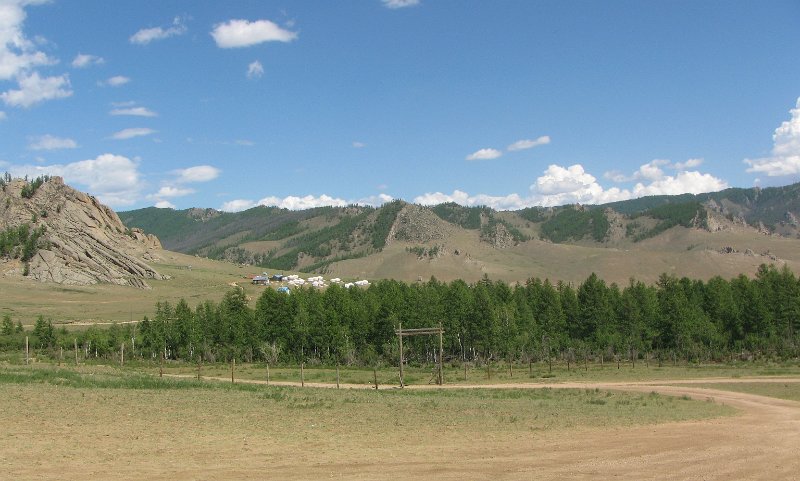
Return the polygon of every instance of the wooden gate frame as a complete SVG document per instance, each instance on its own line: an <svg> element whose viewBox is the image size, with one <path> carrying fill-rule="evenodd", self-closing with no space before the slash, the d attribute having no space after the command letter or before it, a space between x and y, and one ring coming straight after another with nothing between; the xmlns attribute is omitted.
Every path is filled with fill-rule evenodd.
<svg viewBox="0 0 800 481"><path fill-rule="evenodd" d="M399 366L400 388L404 388L403 370L404 359L403 348L403 337L423 335L430 335L439 334L439 357L437 379L437 385L443 385L443 336L444 330L440 322L439 327L430 328L402 329L402 323L400 323L398 329L395 330L395 334L398 336L400 353L399 356L400 359Z"/></svg>

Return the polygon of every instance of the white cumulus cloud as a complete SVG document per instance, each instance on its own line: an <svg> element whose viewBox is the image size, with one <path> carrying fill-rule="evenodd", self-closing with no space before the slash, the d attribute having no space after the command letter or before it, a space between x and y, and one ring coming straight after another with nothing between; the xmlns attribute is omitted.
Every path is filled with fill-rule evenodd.
<svg viewBox="0 0 800 481"><path fill-rule="evenodd" d="M381 0L384 6L391 9L396 9L410 7L418 5L421 2L418 0Z"/></svg>
<svg viewBox="0 0 800 481"><path fill-rule="evenodd" d="M176 209L176 206L170 202L165 200L158 200L154 205L154 207L164 209L168 208L171 209Z"/></svg>
<svg viewBox="0 0 800 481"><path fill-rule="evenodd" d="M276 24L268 20L259 20L251 22L247 20L235 19L224 23L217 24L210 34L214 39L218 47L223 48L234 48L247 47L270 41L290 42L297 38L297 33L282 28Z"/></svg>
<svg viewBox="0 0 800 481"><path fill-rule="evenodd" d="M470 161L477 160L488 160L495 159L502 156L502 152L496 149L490 148L483 148L467 156L466 159Z"/></svg>
<svg viewBox="0 0 800 481"><path fill-rule="evenodd" d="M34 177L44 174L62 176L67 184L85 187L89 193L96 196L104 203L113 207L130 205L136 202L140 197L141 179L137 163L124 156L112 154L103 154L95 158L66 164L22 166L12 168L11 173L16 176L28 175Z"/></svg>
<svg viewBox="0 0 800 481"><path fill-rule="evenodd" d="M355 142L352 142L352 147L356 148L358 149L363 148L367 145L365 143L357 141L353 141Z"/></svg>
<svg viewBox="0 0 800 481"><path fill-rule="evenodd" d="M221 172L218 168L208 165L200 165L174 171L177 176L177 182L182 183L188 183L205 182L213 180L217 178Z"/></svg>
<svg viewBox="0 0 800 481"><path fill-rule="evenodd" d="M413 201L415 203L425 205L437 205L442 203L453 202L463 206L488 206L497 210L514 210L533 205L532 200L523 198L517 194L511 194L504 196L496 196L484 194L471 195L466 192L459 190L454 190L452 194L447 194L439 192L428 193L415 197Z"/></svg>
<svg viewBox="0 0 800 481"><path fill-rule="evenodd" d="M606 190L598 183L596 178L585 170L581 164L574 164L566 168L552 163L545 171L530 187L533 197L534 205L553 206L574 203L596 204L614 201L629 197L625 192L615 187Z"/></svg>
<svg viewBox="0 0 800 481"><path fill-rule="evenodd" d="M664 173L661 167L670 165L669 160L659 159L654 159L654 160L646 164L641 165L639 169L634 173L633 178L638 180L641 179L652 181L660 179L664 177Z"/></svg>
<svg viewBox="0 0 800 481"><path fill-rule="evenodd" d="M678 162L672 165L675 169L680 171L685 170L691 168L699 167L703 162L703 158L693 158L688 160L685 162Z"/></svg>
<svg viewBox="0 0 800 481"><path fill-rule="evenodd" d="M517 141L507 147L507 151L516 151L528 149L543 145L549 144L551 140L549 136L541 136L534 140L529 140L525 139Z"/></svg>
<svg viewBox="0 0 800 481"><path fill-rule="evenodd" d="M125 108L117 108L110 111L109 114L115 116L131 116L150 117L154 117L158 116L158 114L144 107L127 107Z"/></svg>
<svg viewBox="0 0 800 481"><path fill-rule="evenodd" d="M162 186L156 193L148 195L148 198L154 199L169 198L181 197L195 193L195 190L190 188L184 188L172 186L166 185L168 186Z"/></svg>
<svg viewBox="0 0 800 481"><path fill-rule="evenodd" d="M17 82L20 89L7 91L0 94L0 98L8 105L16 107L28 107L49 100L70 97L74 93L70 88L70 84L68 75L46 77L42 77L36 72L27 75L23 74L17 77Z"/></svg>
<svg viewBox="0 0 800 481"><path fill-rule="evenodd" d="M794 175L800 173L800 98L798 98L795 108L790 110L791 118L783 123L774 131L772 155L768 157L753 159L745 159L744 162L750 166L746 171L752 173L763 173L770 177Z"/></svg>
<svg viewBox="0 0 800 481"><path fill-rule="evenodd" d="M674 195L686 193L699 194L699 193L719 191L728 187L726 182L707 173L701 173L697 171L682 171L673 176L666 175L654 180L648 184L637 183L633 188L632 197L639 197L651 195Z"/></svg>
<svg viewBox="0 0 800 481"><path fill-rule="evenodd" d="M268 196L257 201L246 199L236 199L224 203L219 210L230 212L236 212L249 209L258 206L266 206L284 208L290 210L300 210L328 206L340 207L354 204L371 206L376 207L391 201L395 198L387 194L381 193L376 195L364 197L356 200L348 200L323 194L319 196L310 195L302 196L294 196L290 195L285 197Z"/></svg>
<svg viewBox="0 0 800 481"><path fill-rule="evenodd" d="M413 199L416 204L433 205L445 202L453 202L466 206L474 206L485 205L498 210L514 210L534 206L556 206L575 203L588 204L601 204L649 195L693 193L695 194L721 190L729 186L726 182L709 174L692 171L682 171L674 175L666 175L657 166L662 165L674 165L662 160L656 160L642 166L633 175L627 176L619 172L616 176L632 181L638 173L641 179L645 180L644 174L648 176L647 182L639 182L631 189L622 189L615 186L608 188L603 187L591 173L587 172L581 164L576 164L566 167L554 164L550 165L530 186L529 195L521 195L514 193L506 195L472 194L457 189L450 194L438 192L426 193ZM605 177L613 177L615 174L607 173Z"/></svg>
<svg viewBox="0 0 800 481"><path fill-rule="evenodd" d="M23 30L26 13L23 7L39 2L33 2L21 0L2 0L0 4L0 80L9 80L30 72L35 67L55 64L56 60L51 58L36 48L36 43L28 39Z"/></svg>
<svg viewBox="0 0 800 481"><path fill-rule="evenodd" d="M118 87L127 84L132 80L128 77L119 75L117 76L113 76L109 78L103 82L100 84L106 86Z"/></svg>
<svg viewBox="0 0 800 481"><path fill-rule="evenodd" d="M73 68L85 68L94 65L104 64L104 59L101 57L89 54L81 54L79 53L73 60L71 64Z"/></svg>
<svg viewBox="0 0 800 481"><path fill-rule="evenodd" d="M224 203L219 209L226 212L237 212L249 209L253 207L257 206L257 203L251 200L240 199L236 199Z"/></svg>
<svg viewBox="0 0 800 481"><path fill-rule="evenodd" d="M29 149L34 150L48 150L71 149L79 147L73 139L67 138L60 138L48 134L42 136L31 138L31 142L29 145Z"/></svg>
<svg viewBox="0 0 800 481"><path fill-rule="evenodd" d="M386 203L391 202L395 198L387 194L381 193L380 194L371 196L364 197L353 202L349 202L348 204L368 205L369 206L377 207Z"/></svg>
<svg viewBox="0 0 800 481"><path fill-rule="evenodd" d="M300 210L317 207L328 206L345 206L349 204L346 200L339 198L335 198L324 194L319 196L307 195L302 197L294 196L289 196L282 198L272 196L266 197L258 201L258 205L270 206L274 206L291 210Z"/></svg>
<svg viewBox="0 0 800 481"><path fill-rule="evenodd" d="M18 87L0 93L0 97L7 106L27 108L45 101L68 97L73 93L70 89L70 83L67 75L42 76L35 70L39 67L58 64L57 59L52 58L37 47L46 43L46 39L36 36L32 41L28 38L23 29L26 14L25 7L46 2L35 0L0 0L0 81L8 80L15 81Z"/></svg>
<svg viewBox="0 0 800 481"><path fill-rule="evenodd" d="M262 65L259 61L254 61L248 65L247 74L247 79L256 79L261 77L264 73L264 69Z"/></svg>
<svg viewBox="0 0 800 481"><path fill-rule="evenodd" d="M153 41L165 39L171 37L185 34L188 30L182 19L180 17L176 17L173 21L172 25L168 27L158 27L141 29L131 36L129 40L131 44L146 45Z"/></svg>
<svg viewBox="0 0 800 481"><path fill-rule="evenodd" d="M112 135L112 138L116 140L124 140L136 137L151 135L157 132L150 128L128 128L117 132Z"/></svg>

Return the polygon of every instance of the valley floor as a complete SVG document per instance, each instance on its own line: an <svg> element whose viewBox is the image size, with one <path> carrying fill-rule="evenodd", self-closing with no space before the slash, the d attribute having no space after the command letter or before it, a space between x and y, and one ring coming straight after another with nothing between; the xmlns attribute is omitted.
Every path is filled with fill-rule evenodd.
<svg viewBox="0 0 800 481"><path fill-rule="evenodd" d="M70 375L55 373L48 383L6 382L0 384L0 468L10 479L352 479L654 479L795 479L800 466L800 402L757 395L760 385L799 386L800 377L758 377L717 379L536 384L459 386L445 390L420 386L410 390L371 391L358 384L342 390L286 387L244 386L229 389L211 381L215 388L123 389L110 386L86 388L69 386Z"/></svg>

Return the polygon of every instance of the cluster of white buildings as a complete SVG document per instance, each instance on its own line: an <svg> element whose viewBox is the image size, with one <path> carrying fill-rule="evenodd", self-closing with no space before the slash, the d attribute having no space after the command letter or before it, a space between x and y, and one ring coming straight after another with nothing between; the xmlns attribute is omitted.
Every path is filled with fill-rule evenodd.
<svg viewBox="0 0 800 481"><path fill-rule="evenodd" d="M344 283L340 278L333 278L326 282L323 276L313 276L305 279L296 274L288 275L284 275L276 274L271 276L264 272L262 275L252 277L253 284L267 285L271 283L279 283L284 284L284 287L298 287L306 285L310 285L315 288L321 288L326 287L330 284L342 285L344 287L349 289L355 286L361 287L365 287L369 286L369 281L365 280L360 280L353 282Z"/></svg>

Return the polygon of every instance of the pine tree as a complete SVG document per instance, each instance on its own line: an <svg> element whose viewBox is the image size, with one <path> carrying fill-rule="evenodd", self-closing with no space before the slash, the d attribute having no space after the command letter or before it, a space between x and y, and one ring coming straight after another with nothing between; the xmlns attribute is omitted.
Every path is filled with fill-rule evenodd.
<svg viewBox="0 0 800 481"><path fill-rule="evenodd" d="M0 334L7 336L13 334L14 330L14 325L12 321L11 317L9 313L5 313L3 316L2 324L0 327Z"/></svg>

